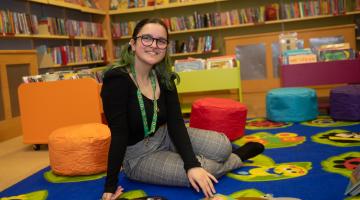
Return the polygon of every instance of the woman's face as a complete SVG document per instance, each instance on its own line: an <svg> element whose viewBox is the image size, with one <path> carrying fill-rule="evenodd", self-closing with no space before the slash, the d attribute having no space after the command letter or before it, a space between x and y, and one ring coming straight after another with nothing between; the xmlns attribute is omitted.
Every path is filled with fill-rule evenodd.
<svg viewBox="0 0 360 200"><path fill-rule="evenodd" d="M166 31L162 25L153 23L151 23L143 26L137 35L137 39L132 39L130 43L133 51L135 51L135 55L136 59L144 64L150 65L152 66L162 61L164 57L166 52L167 42L167 35Z"/></svg>

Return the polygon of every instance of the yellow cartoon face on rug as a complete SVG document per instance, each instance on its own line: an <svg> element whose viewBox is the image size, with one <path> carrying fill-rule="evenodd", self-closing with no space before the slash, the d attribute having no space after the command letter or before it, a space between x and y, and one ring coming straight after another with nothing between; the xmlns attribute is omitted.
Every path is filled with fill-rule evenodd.
<svg viewBox="0 0 360 200"><path fill-rule="evenodd" d="M255 182L262 181L269 181L282 180L286 179L295 178L306 175L311 168L311 162L301 162L281 163L277 164L270 158L264 155L259 155L252 160L252 163L243 163L245 165L227 174L227 176L235 179L241 181Z"/></svg>

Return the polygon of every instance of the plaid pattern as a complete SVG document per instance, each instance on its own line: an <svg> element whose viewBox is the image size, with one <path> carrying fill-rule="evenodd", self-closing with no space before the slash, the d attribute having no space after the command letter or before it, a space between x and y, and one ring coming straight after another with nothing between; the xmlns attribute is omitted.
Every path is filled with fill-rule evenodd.
<svg viewBox="0 0 360 200"><path fill-rule="evenodd" d="M154 136L143 140L134 145L127 147L126 153L123 164L125 174L131 179L144 182L163 185L184 186L188 186L190 185L185 171L183 161L177 151L168 134L167 126L165 125L158 129ZM242 163L239 157L232 153L232 147L230 142L224 134L212 131L193 128L188 128L188 131L193 148L194 151L202 167L212 174L216 177L219 177L232 170L240 167Z"/></svg>

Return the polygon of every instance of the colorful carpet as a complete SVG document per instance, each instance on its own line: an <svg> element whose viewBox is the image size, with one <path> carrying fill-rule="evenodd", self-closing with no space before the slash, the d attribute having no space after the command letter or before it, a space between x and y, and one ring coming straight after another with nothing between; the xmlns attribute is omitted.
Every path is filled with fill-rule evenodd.
<svg viewBox="0 0 360 200"><path fill-rule="evenodd" d="M348 197L344 195L351 171L360 163L360 122L335 122L328 117L324 116L312 121L303 123L273 123L260 118L247 120L246 135L240 139L233 142L234 145L241 145L248 141L255 141L263 143L266 147L265 152L249 161L242 167L222 177L216 185L217 196L225 200L236 199L242 197L258 197L270 194L275 197L291 197L306 200L341 200L360 199L360 196L354 197ZM1 200L9 199L36 200L65 200L69 199L90 200L100 199L104 182L104 174L82 177L63 177L55 176L47 167L0 193ZM160 196L173 200L179 199L184 200L192 199L196 200L204 198L201 194L190 188L180 187L168 187L141 183L129 180L121 172L120 177L120 184L126 189L122 197L130 199L146 196Z"/></svg>

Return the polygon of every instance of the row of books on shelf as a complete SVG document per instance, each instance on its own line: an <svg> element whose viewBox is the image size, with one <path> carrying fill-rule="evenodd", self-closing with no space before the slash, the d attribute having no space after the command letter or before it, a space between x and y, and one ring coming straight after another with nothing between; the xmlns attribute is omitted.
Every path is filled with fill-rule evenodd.
<svg viewBox="0 0 360 200"><path fill-rule="evenodd" d="M167 51L171 55L179 53L191 53L195 52L204 53L213 51L215 49L214 44L213 36L205 36L196 38L192 36L191 36L186 40L181 41L179 40L170 40L169 43ZM127 44L124 45L126 46L114 46L114 50L113 48L115 58L119 58L121 53L121 49L123 48L127 48Z"/></svg>
<svg viewBox="0 0 360 200"><path fill-rule="evenodd" d="M298 1L287 3L278 3L268 4L263 6L250 8L233 9L229 11L206 13L198 13L196 10L192 15L167 18L163 18L163 20L167 25L171 31L179 31L203 28L234 25L252 23L263 23L267 21L284 19L301 18L311 16L316 16L332 14L334 15L343 14L346 12L345 0L312 0L310 1ZM131 35L136 22L137 21L127 21L129 22L112 23L112 30L114 38Z"/></svg>
<svg viewBox="0 0 360 200"><path fill-rule="evenodd" d="M237 66L238 63L234 55L225 55L227 56L223 56L211 57L206 59L196 58L191 58L175 60L174 64L174 68L175 72L183 72L196 70L215 69L233 68Z"/></svg>
<svg viewBox="0 0 360 200"><path fill-rule="evenodd" d="M39 19L36 15L29 14L2 10L0 10L0 34L7 35L23 34L32 35L40 34L41 35L61 35L76 36L99 37L103 37L103 31L101 23L97 23L84 21L80 21L68 19L47 17L43 17Z"/></svg>
<svg viewBox="0 0 360 200"><path fill-rule="evenodd" d="M128 36L132 35L132 33L135 27L137 22L135 21L129 21L129 22L111 23L111 29L112 37L115 38L120 38L122 36Z"/></svg>
<svg viewBox="0 0 360 200"><path fill-rule="evenodd" d="M58 71L50 73L46 73L37 75L27 76L23 76L22 79L24 83L43 82L47 82L63 80L68 80L84 78L91 78L95 79L98 83L102 83L104 71L105 72L108 67L106 66L105 66L103 67L98 67L85 69L75 70Z"/></svg>
<svg viewBox="0 0 360 200"><path fill-rule="evenodd" d="M2 10L0 10L0 34L37 34L38 32L38 20L36 15L32 15L24 13L14 12L7 10L8 11Z"/></svg>
<svg viewBox="0 0 360 200"><path fill-rule="evenodd" d="M309 1L296 1L288 3L279 4L280 8L278 9L279 11L280 18L283 19L300 18L308 16L314 16L331 14L336 15L344 14L346 11L346 3L345 5L346 0L339 0L329 1L325 0L321 1L317 0L313 0Z"/></svg>
<svg viewBox="0 0 360 200"><path fill-rule="evenodd" d="M326 44L314 49L307 48L301 49L293 49L287 50L282 52L281 60L283 64L297 64L308 63L319 62L317 61L323 62L339 60L344 60L355 59L356 55L355 50L351 49L349 43L340 43L336 44Z"/></svg>
<svg viewBox="0 0 360 200"><path fill-rule="evenodd" d="M133 8L139 8L143 7L161 5L165 5L173 3L184 2L193 2L198 0L110 0L110 10L124 9Z"/></svg>
<svg viewBox="0 0 360 200"><path fill-rule="evenodd" d="M106 52L103 46L94 44L82 46L68 46L70 45L51 47L47 47L44 45L42 45L37 48L37 52L39 59L39 67L50 67L54 65L67 65L71 63L93 62L100 61L106 61Z"/></svg>
<svg viewBox="0 0 360 200"><path fill-rule="evenodd" d="M239 14L238 10L234 9L230 11L219 12L207 13L201 14L195 11L193 14L194 15L177 17L166 18L162 20L167 24L167 25L170 29L170 31L175 31L188 30L208 27L225 26L240 24L241 22L246 23L249 21L244 21L245 19L240 15Z"/></svg>
<svg viewBox="0 0 360 200"><path fill-rule="evenodd" d="M170 40L169 43L168 52L169 54L182 53L201 52L209 52L213 50L214 50L214 41L212 36L205 36L196 38L192 36L189 36L187 40L183 41L177 40Z"/></svg>

